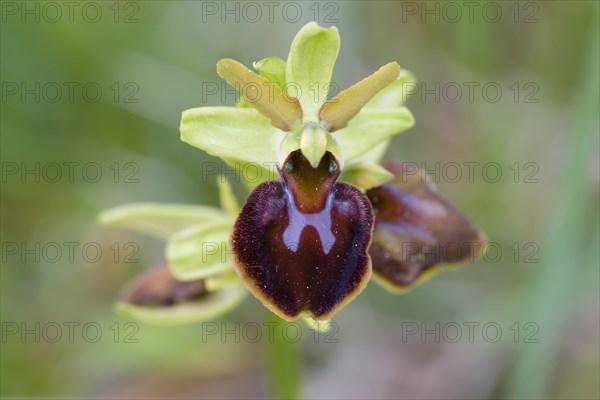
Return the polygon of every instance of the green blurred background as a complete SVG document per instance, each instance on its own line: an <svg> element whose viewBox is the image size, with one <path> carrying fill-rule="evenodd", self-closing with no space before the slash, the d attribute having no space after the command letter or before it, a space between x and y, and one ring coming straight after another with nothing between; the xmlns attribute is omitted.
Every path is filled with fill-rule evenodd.
<svg viewBox="0 0 600 400"><path fill-rule="evenodd" d="M329 342L305 329L298 345L304 362L303 394L310 398L598 398L600 394L599 242L598 3L594 1L489 2L428 2L374 1L254 3L170 1L44 3L2 1L1 72L2 234L0 380L2 396L102 398L164 397L259 398L270 396L264 355L270 344L264 338L256 343L215 335L203 339L201 325L171 328L131 325L112 309L121 287L133 276L163 257L163 243L122 231L97 227L95 217L100 210L128 202L155 201L218 205L216 184L205 167L219 161L179 141L179 113L195 106L233 104L235 96L207 95L205 83L220 83L215 71L216 60L229 56L247 64L268 56L286 57L292 39L300 27L311 20L338 27L343 41L333 80L343 89L393 59L415 74L421 86L408 102L417 126L394 139L387 157L415 162L433 171L438 164L437 187L478 223L500 250L456 272L446 272L403 296L390 295L374 283L333 321L339 326ZM262 322L266 315L262 304L250 297L242 306L216 322L234 330L236 323ZM461 166L462 177L455 180L452 162ZM439 332L441 338L422 334L423 328ZM468 162L479 162L468 180ZM55 179L54 164L61 165L62 178ZM456 324L463 330L460 340L454 340ZM243 200L244 185L238 184L235 190ZM414 323L421 332L406 335ZM69 257L68 243L75 243L73 257ZM58 323L62 336L53 344ZM469 339L469 323L474 327L473 340ZM126 262L133 248L135 262ZM95 343L96 327L103 331Z"/></svg>

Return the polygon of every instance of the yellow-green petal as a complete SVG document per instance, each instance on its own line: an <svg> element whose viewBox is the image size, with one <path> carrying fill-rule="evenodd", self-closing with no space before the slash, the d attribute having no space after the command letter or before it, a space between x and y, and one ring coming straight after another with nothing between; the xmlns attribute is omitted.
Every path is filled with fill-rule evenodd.
<svg viewBox="0 0 600 400"><path fill-rule="evenodd" d="M304 121L318 121L318 113L321 105L325 102L335 62L337 58L340 46L340 36L336 27L323 28L314 22L310 22L299 31L292 43L286 65L286 80L287 92L291 95L298 98L304 113Z"/></svg>
<svg viewBox="0 0 600 400"><path fill-rule="evenodd" d="M400 74L397 80L386 87L381 91L370 101L366 104L363 110L370 109L387 109L396 108L402 106L416 87L416 81L414 75L409 71L401 68ZM377 163L382 160L389 146L390 139L387 139L358 157L348 161L348 166L357 163L365 162L370 163Z"/></svg>
<svg viewBox="0 0 600 400"><path fill-rule="evenodd" d="M250 104L261 114L270 119L272 125L284 131L289 131L295 126L299 124L302 117L302 110L297 99L291 97L284 93L280 87L275 83L253 72L242 64L232 59L222 59L217 64L217 73L244 96Z"/></svg>
<svg viewBox="0 0 600 400"><path fill-rule="evenodd" d="M320 111L320 119L327 126L329 131L333 132L346 127L351 119L356 116L361 109L378 93L393 82L397 80L400 72L400 67L395 61L387 64L371 75L367 77L340 93L334 98L326 102L322 107Z"/></svg>
<svg viewBox="0 0 600 400"><path fill-rule="evenodd" d="M416 78L409 70L401 69L397 80L396 80L383 89L368 102L365 106L365 108L373 108L384 109L400 107L405 104L409 96L415 92L416 86Z"/></svg>
<svg viewBox="0 0 600 400"><path fill-rule="evenodd" d="M132 203L103 211L98 216L98 222L104 225L110 225L125 228L164 239L177 232L196 224L213 223L222 223L229 220L229 216L217 208L204 206L175 204L145 203Z"/></svg>

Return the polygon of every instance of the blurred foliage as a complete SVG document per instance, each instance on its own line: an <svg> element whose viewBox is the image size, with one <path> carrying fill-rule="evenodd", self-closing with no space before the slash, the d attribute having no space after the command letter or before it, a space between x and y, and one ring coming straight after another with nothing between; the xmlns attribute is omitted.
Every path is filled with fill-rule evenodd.
<svg viewBox="0 0 600 400"><path fill-rule="evenodd" d="M392 295L373 284L336 319L338 343L324 343L306 329L301 344L306 363L304 375L307 397L481 398L527 394L532 397L599 398L599 272L598 69L598 41L599 4L592 1L526 2L537 5L536 23L514 22L509 3L499 3L506 17L493 24L477 16L472 24L465 16L456 23L406 14L406 2L388 1L364 2L336 2L342 46L333 78L343 89L387 62L396 60L429 89L436 83L495 82L504 90L499 102L484 101L478 88L473 102L468 101L465 86L462 100L453 102L417 93L407 102L417 121L415 128L393 140L388 156L425 165L472 162L500 164L504 175L497 183L484 180L478 168L472 183L463 176L456 184L440 178L439 189L470 215L505 252L498 263L482 259L458 272L443 274L405 296ZM55 23L9 16L3 6L0 41L2 94L0 125L2 164L99 163L103 176L95 183L87 182L76 167L73 183L64 176L57 182L3 175L1 199L2 226L1 315L4 330L8 322L33 328L35 323L97 322L104 335L96 344L83 340L77 327L72 343L63 327L63 338L55 343L3 333L0 356L0 383L2 396L141 397L262 397L265 391L264 340L257 343L203 336L202 327L158 328L140 325L133 344L124 341L126 320L114 313L113 302L127 279L164 257L160 243L117 230L98 229L94 217L102 209L133 201L158 201L218 205L217 186L207 165L223 166L219 161L179 141L180 112L193 106L234 104L234 94L206 96L205 82L221 84L214 67L218 58L233 57L248 65L269 55L285 58L289 43L299 28L313 18L309 3L301 3L302 18L291 24L275 13L274 22L222 21L218 15L203 21L203 2L134 2L136 23L115 23L109 2L99 2L105 15L96 23L85 22L76 12L74 23L64 17ZM461 340L457 343L402 340L405 321L498 323L504 331L498 343ZM87 102L76 88L74 102L64 96L55 103L8 95L6 82L33 84L96 82L103 90L99 102ZM7 242L32 248L35 243L97 242L105 255L97 262L85 262L78 247L73 263L64 256L55 263L7 253ZM249 296L249 301L217 324L264 321L263 307ZM537 323L539 343L514 343L511 324ZM124 262L123 249L115 264L110 245L133 242L139 247L134 264ZM538 263L523 263L529 241L539 246ZM536 183L523 183L528 161L537 164ZM538 86L534 103L523 102L528 81ZM520 364L521 355L543 361L545 366ZM134 82L136 104L123 102ZM515 101L510 86L519 82L520 101ZM510 247L515 242L522 249L516 263ZM513 182L513 163L519 163L520 182ZM331 10L320 3L320 24ZM121 3L119 22L130 11ZM246 190L238 183L235 191L242 199ZM115 103L113 83L118 82L119 92ZM124 180L131 171L137 183Z"/></svg>

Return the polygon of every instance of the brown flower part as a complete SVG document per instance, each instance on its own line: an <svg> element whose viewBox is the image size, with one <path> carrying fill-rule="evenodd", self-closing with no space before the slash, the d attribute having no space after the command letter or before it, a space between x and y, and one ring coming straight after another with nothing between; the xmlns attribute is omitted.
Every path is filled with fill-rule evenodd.
<svg viewBox="0 0 600 400"><path fill-rule="evenodd" d="M396 162L388 162L383 165L396 177L390 182L366 192L373 206L376 220L370 254L373 261L374 277L387 288L393 291L404 291L440 270L439 266L468 261L472 261L478 257L486 241L485 235L452 203L437 192L435 186L428 181L425 173L412 165Z"/></svg>
<svg viewBox="0 0 600 400"><path fill-rule="evenodd" d="M250 291L272 311L287 320L293 320L302 315L321 320L328 319L361 292L371 276L371 261L367 251L370 243L373 223L372 209L366 196L353 186L343 183L336 183L340 170L338 160L327 151L316 168L312 168L307 160L298 149L290 154L279 171L282 181L269 181L258 186L249 196L236 222L231 239L233 249L236 255L235 264L236 270Z"/></svg>
<svg viewBox="0 0 600 400"><path fill-rule="evenodd" d="M141 306L159 306L166 307L202 298L208 295L203 280L189 281L180 281L175 279L167 264L162 264L148 270L138 277L126 287L121 297L122 301L131 304Z"/></svg>

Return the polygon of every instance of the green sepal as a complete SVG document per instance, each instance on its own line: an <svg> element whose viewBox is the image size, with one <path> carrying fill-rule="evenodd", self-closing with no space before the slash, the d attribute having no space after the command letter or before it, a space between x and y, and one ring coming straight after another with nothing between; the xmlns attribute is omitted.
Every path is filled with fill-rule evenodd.
<svg viewBox="0 0 600 400"><path fill-rule="evenodd" d="M337 58L340 46L340 37L337 27L323 28L313 21L301 28L292 43L286 65L286 84L290 95L299 99L304 115L304 122L312 121L318 123L318 113L321 105L325 102L335 62Z"/></svg>
<svg viewBox="0 0 600 400"><path fill-rule="evenodd" d="M283 91L286 86L286 62L280 58L276 57L268 57L253 63L253 68L257 70L259 74L267 79L272 82L275 82Z"/></svg>
<svg viewBox="0 0 600 400"><path fill-rule="evenodd" d="M229 216L222 211L213 207L192 205L149 203L132 203L102 211L97 217L99 224L108 225L130 229L140 233L148 234L162 239L166 239L173 234L197 224L222 223L229 220Z"/></svg>

